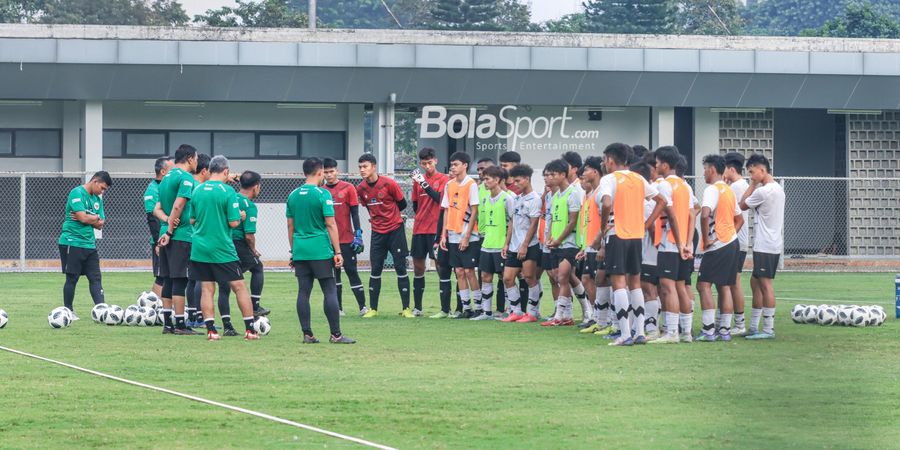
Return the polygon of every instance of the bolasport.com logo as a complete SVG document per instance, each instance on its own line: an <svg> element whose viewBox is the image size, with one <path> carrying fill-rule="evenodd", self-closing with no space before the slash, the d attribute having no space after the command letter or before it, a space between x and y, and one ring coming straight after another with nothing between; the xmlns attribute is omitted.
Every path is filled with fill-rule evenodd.
<svg viewBox="0 0 900 450"><path fill-rule="evenodd" d="M469 112L450 114L445 106L422 106L421 116L414 121L419 127L419 138L436 138L449 137L455 139L471 138L481 140L476 142L476 150L522 151L527 150L570 151L586 151L595 150L596 141L600 136L599 130L570 130L572 118L568 107L563 107L561 115L553 116L533 116L517 115L518 107L513 105L502 106L497 114L481 111L474 107L467 108ZM497 137L501 142L482 142Z"/></svg>

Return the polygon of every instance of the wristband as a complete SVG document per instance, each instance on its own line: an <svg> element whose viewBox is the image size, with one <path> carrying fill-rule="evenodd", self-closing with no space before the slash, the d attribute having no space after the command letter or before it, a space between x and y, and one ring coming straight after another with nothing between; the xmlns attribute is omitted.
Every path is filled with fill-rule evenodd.
<svg viewBox="0 0 900 450"><path fill-rule="evenodd" d="M170 231L168 231L167 230L166 235L170 237L170 238L173 237L173 233Z"/></svg>

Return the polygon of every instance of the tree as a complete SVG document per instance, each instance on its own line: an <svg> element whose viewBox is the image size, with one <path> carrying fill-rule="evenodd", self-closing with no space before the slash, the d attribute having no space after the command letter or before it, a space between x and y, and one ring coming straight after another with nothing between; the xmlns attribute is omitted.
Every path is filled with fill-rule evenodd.
<svg viewBox="0 0 900 450"><path fill-rule="evenodd" d="M540 31L540 26L531 22L531 12L529 6L521 3L517 0L498 0L498 7L499 14L494 20L498 30L505 31Z"/></svg>
<svg viewBox="0 0 900 450"><path fill-rule="evenodd" d="M206 15L196 15L193 22L202 23L210 26L225 27L272 27L299 28L308 26L308 18L306 14L292 9L290 5L290 0L265 0L258 2L251 0L236 0L237 7L224 7L214 10L207 10Z"/></svg>
<svg viewBox="0 0 900 450"><path fill-rule="evenodd" d="M574 14L563 15L560 19L547 21L540 25L543 31L559 33L579 33L586 32L586 17L584 13L572 13Z"/></svg>
<svg viewBox="0 0 900 450"><path fill-rule="evenodd" d="M674 31L674 18L676 14L676 6L673 0L588 0L583 3L586 19L586 31L603 33L644 34L667 34Z"/></svg>
<svg viewBox="0 0 900 450"><path fill-rule="evenodd" d="M0 0L0 22L5 23L24 23L33 20L35 15L40 9L39 0Z"/></svg>
<svg viewBox="0 0 900 450"><path fill-rule="evenodd" d="M189 19L178 0L155 0L149 5L142 0L42 0L35 3L39 6L39 11L35 13L38 21L42 23L57 24L90 24L113 25L146 25L165 26L184 25Z"/></svg>
<svg viewBox="0 0 900 450"><path fill-rule="evenodd" d="M736 35L741 34L742 24L739 5L736 0L679 0L678 29L680 33L706 35Z"/></svg>
<svg viewBox="0 0 900 450"><path fill-rule="evenodd" d="M435 0L431 10L433 20L432 25L439 29L464 30L495 29L496 25L492 22L500 15L497 0Z"/></svg>
<svg viewBox="0 0 900 450"><path fill-rule="evenodd" d="M804 30L821 28L826 22L841 15L852 0L760 0L748 4L745 13L745 20L748 25L748 31L754 34L779 35L798 35ZM900 3L895 0L870 0L873 10L890 15L896 19L900 19Z"/></svg>
<svg viewBox="0 0 900 450"><path fill-rule="evenodd" d="M891 38L896 39L900 38L900 23L888 14L875 10L869 2L854 2L847 5L844 11L840 16L828 21L821 27L817 29L804 30L801 34L807 36L865 38Z"/></svg>

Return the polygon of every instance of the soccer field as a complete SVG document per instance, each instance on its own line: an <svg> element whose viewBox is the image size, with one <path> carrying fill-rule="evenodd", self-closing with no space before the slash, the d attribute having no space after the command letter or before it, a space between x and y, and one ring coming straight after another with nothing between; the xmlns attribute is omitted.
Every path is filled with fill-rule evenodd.
<svg viewBox="0 0 900 450"><path fill-rule="evenodd" d="M74 308L83 319L67 329L55 330L47 326L46 314L61 303L62 274L0 274L0 306L10 314L10 323L0 331L0 345L134 380L238 406L398 448L674 448L678 447L805 448L896 448L900 439L900 323L893 318L893 274L778 274L777 340L615 348L599 337L579 335L573 327L545 329L533 324L399 318L400 305L392 273L385 276L380 317L364 321L351 312L341 323L345 334L360 341L354 346L302 345L295 309L296 281L289 273L267 273L263 304L272 309L272 333L253 343L230 337L211 344L202 336L162 336L160 328L107 327L91 323L87 282L80 283ZM0 448L270 448L338 448L358 446L335 438L98 377L7 352L0 352ZM794 303L881 304L890 318L879 328L826 327L792 324L788 312ZM147 274L109 273L104 275L107 303L128 306L151 282ZM328 336L318 287L313 296L313 327L321 339ZM437 278L429 273L425 313L437 311ZM348 294L344 304L355 304Z"/></svg>

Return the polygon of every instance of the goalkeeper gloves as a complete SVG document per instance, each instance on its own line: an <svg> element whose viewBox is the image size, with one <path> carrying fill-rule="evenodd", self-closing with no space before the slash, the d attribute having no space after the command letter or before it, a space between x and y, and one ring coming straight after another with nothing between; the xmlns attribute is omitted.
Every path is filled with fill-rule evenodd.
<svg viewBox="0 0 900 450"><path fill-rule="evenodd" d="M361 254L364 250L364 244L362 238L362 229L357 229L353 240L351 243L351 247L356 254Z"/></svg>

